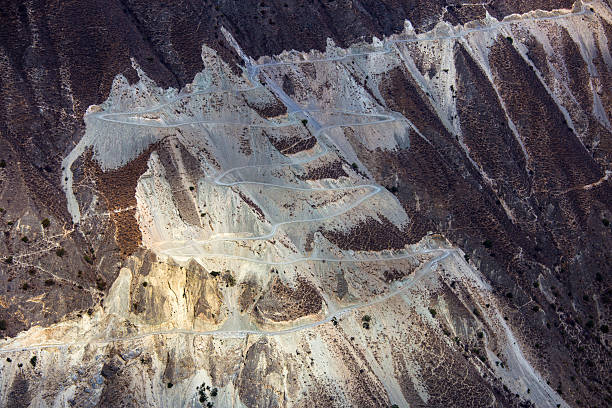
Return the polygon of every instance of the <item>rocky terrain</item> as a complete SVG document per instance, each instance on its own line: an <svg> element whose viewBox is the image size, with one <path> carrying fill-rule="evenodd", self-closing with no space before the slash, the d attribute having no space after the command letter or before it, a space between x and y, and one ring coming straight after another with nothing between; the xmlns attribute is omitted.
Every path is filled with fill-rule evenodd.
<svg viewBox="0 0 612 408"><path fill-rule="evenodd" d="M2 7L0 34L0 229L0 406L371 407L486 407L602 407L612 405L609 338L612 198L612 8L608 1L397 2L393 1L254 2L182 1L168 3L120 1L57 4L32 1Z"/></svg>

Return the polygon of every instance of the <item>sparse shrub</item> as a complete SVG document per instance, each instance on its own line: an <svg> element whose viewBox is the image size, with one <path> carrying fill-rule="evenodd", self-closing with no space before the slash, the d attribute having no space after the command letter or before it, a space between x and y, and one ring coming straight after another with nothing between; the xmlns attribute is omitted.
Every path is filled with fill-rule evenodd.
<svg viewBox="0 0 612 408"><path fill-rule="evenodd" d="M365 315L362 317L362 321L365 322L369 322L371 321L371 317L369 315Z"/></svg>
<svg viewBox="0 0 612 408"><path fill-rule="evenodd" d="M610 221L608 219L604 218L602 220L603 225L607 227L610 225Z"/></svg>
<svg viewBox="0 0 612 408"><path fill-rule="evenodd" d="M303 125L303 126L307 126L308 122L308 120L306 119L302 119L302 121L301 121Z"/></svg>
<svg viewBox="0 0 612 408"><path fill-rule="evenodd" d="M370 327L369 323L368 322L364 322L363 321L362 326L365 329L369 329Z"/></svg>
<svg viewBox="0 0 612 408"><path fill-rule="evenodd" d="M43 228L48 228L50 225L50 220L47 218L46 218L41 221L41 226L42 224Z"/></svg>
<svg viewBox="0 0 612 408"><path fill-rule="evenodd" d="M7 324L6 320L2 319L1 321L0 319L0 330L3 331L7 329Z"/></svg>
<svg viewBox="0 0 612 408"><path fill-rule="evenodd" d="M606 326L605 324L600 326L600 329L602 333L607 334L609 332L609 328L607 324Z"/></svg>
<svg viewBox="0 0 612 408"><path fill-rule="evenodd" d="M12 264L13 262L13 256L9 256L5 258L4 261L7 264Z"/></svg>
<svg viewBox="0 0 612 408"><path fill-rule="evenodd" d="M172 388L173 387L173 383L169 382L168 381L167 386L168 388Z"/></svg>
<svg viewBox="0 0 612 408"><path fill-rule="evenodd" d="M27 243L29 242L29 240L27 236L23 236L21 239L22 242Z"/></svg>
<svg viewBox="0 0 612 408"><path fill-rule="evenodd" d="M216 397L218 394L218 390L216 387L212 389L210 393L211 397Z"/></svg>
<svg viewBox="0 0 612 408"><path fill-rule="evenodd" d="M84 261L89 264L92 265L93 265L94 261L88 254L85 254L83 257Z"/></svg>
<svg viewBox="0 0 612 408"><path fill-rule="evenodd" d="M61 247L57 248L55 252L58 257L63 257L65 254L65 249Z"/></svg>
<svg viewBox="0 0 612 408"><path fill-rule="evenodd" d="M593 320L588 320L586 323L586 327L589 328L589 329L594 327L594 323Z"/></svg>
<svg viewBox="0 0 612 408"><path fill-rule="evenodd" d="M30 289L32 287L28 284L30 283L25 282L21 287L22 290L26 291Z"/></svg>
<svg viewBox="0 0 612 408"><path fill-rule="evenodd" d="M6 166L6 162L3 158L1 161L0 159L0 168L5 168Z"/></svg>
<svg viewBox="0 0 612 408"><path fill-rule="evenodd" d="M100 277L97 277L96 282L96 288L97 286L98 290L103 291L106 287L106 283L104 279Z"/></svg>
<svg viewBox="0 0 612 408"><path fill-rule="evenodd" d="M470 255L468 254L464 254L464 258L466 262L469 262L470 258Z"/></svg>
<svg viewBox="0 0 612 408"><path fill-rule="evenodd" d="M194 191L195 189L195 187L194 186L190 186L189 189L190 191Z"/></svg>
<svg viewBox="0 0 612 408"><path fill-rule="evenodd" d="M232 275L228 273L225 277L226 285L227 286L232 287L236 285L236 281L233 275Z"/></svg>
<svg viewBox="0 0 612 408"><path fill-rule="evenodd" d="M4 213L5 211L5 209L1 207L0 208L0 213Z"/></svg>
<svg viewBox="0 0 612 408"><path fill-rule="evenodd" d="M513 294L511 292L507 292L509 293L506 293L506 297L510 299L514 298L513 297Z"/></svg>
<svg viewBox="0 0 612 408"><path fill-rule="evenodd" d="M355 162L351 164L352 169L356 171L358 170L358 167L357 162L356 164Z"/></svg>
<svg viewBox="0 0 612 408"><path fill-rule="evenodd" d="M535 287L533 288L537 288L539 287L539 283L538 281L534 281L533 286Z"/></svg>
<svg viewBox="0 0 612 408"><path fill-rule="evenodd" d="M429 308L429 311L433 318L435 318L437 313L437 311L435 309L431 308Z"/></svg>
<svg viewBox="0 0 612 408"><path fill-rule="evenodd" d="M491 240L487 239L484 241L483 242L483 246L488 249L492 248L493 244L493 242Z"/></svg>
<svg viewBox="0 0 612 408"><path fill-rule="evenodd" d="M38 357L34 356L30 359L30 365L31 363L32 367L36 367L37 362L37 358Z"/></svg>
<svg viewBox="0 0 612 408"><path fill-rule="evenodd" d="M148 284L145 280L143 283L142 281L142 286L145 287L149 286L148 285Z"/></svg>
<svg viewBox="0 0 612 408"><path fill-rule="evenodd" d="M211 276L215 277L219 276L221 272L219 271L211 271L210 274Z"/></svg>
<svg viewBox="0 0 612 408"><path fill-rule="evenodd" d="M511 45L513 42L513 38L509 36L507 36L506 39Z"/></svg>
<svg viewBox="0 0 612 408"><path fill-rule="evenodd" d="M478 332L477 335L478 338L481 339L484 337L484 333L482 332Z"/></svg>
<svg viewBox="0 0 612 408"><path fill-rule="evenodd" d="M54 279L46 279L48 280L44 280L46 281L44 282L46 286L53 286L55 283Z"/></svg>

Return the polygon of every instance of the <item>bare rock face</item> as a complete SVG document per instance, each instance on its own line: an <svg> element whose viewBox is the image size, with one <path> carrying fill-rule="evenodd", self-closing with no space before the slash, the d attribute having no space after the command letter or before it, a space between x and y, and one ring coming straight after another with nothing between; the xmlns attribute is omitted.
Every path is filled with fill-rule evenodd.
<svg viewBox="0 0 612 408"><path fill-rule="evenodd" d="M0 406L381 407L387 406L552 407L609 405L609 276L612 248L612 187L610 183L612 148L612 11L609 2L525 1L454 2L328 1L314 3L287 1L158 3L133 1L90 2L86 7L68 2L53 6L34 1L3 7L0 31L0 232Z"/></svg>

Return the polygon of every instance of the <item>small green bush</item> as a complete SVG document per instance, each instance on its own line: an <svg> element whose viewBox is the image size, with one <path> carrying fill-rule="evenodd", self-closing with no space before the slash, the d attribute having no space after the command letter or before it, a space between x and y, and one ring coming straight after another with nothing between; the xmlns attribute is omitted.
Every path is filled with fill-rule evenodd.
<svg viewBox="0 0 612 408"><path fill-rule="evenodd" d="M30 359L30 365L31 363L32 367L36 367L37 362L37 358L38 357L34 356Z"/></svg>
<svg viewBox="0 0 612 408"><path fill-rule="evenodd" d="M2 319L1 321L0 319L0 330L3 331L7 329L7 324L6 320Z"/></svg>
<svg viewBox="0 0 612 408"><path fill-rule="evenodd" d="M41 226L42 224L43 228L48 228L50 225L50 220L47 218L46 218L41 221Z"/></svg>
<svg viewBox="0 0 612 408"><path fill-rule="evenodd" d="M0 159L0 168L5 168L6 166L6 162L3 158L1 161Z"/></svg>
<svg viewBox="0 0 612 408"><path fill-rule="evenodd" d="M605 324L600 326L600 329L602 333L607 334L609 332L609 328L607 324L606 326Z"/></svg>
<svg viewBox="0 0 612 408"><path fill-rule="evenodd" d="M27 243L29 242L29 240L27 236L23 236L21 239L22 242Z"/></svg>
<svg viewBox="0 0 612 408"><path fill-rule="evenodd" d="M433 318L434 317L435 319L437 312L435 309L431 308L430 307L429 311Z"/></svg>
<svg viewBox="0 0 612 408"><path fill-rule="evenodd" d="M12 264L13 262L13 257L11 256L9 256L5 258L4 261L7 264Z"/></svg>
<svg viewBox="0 0 612 408"><path fill-rule="evenodd" d="M173 387L173 383L169 382L168 381L167 386L168 388L172 388Z"/></svg>
<svg viewBox="0 0 612 408"><path fill-rule="evenodd" d="M96 282L96 288L97 286L98 290L103 291L106 287L106 283L103 278L99 277L97 277Z"/></svg>
<svg viewBox="0 0 612 408"><path fill-rule="evenodd" d="M308 124L308 120L306 119L302 119L302 121L301 121L304 127L305 126Z"/></svg>
<svg viewBox="0 0 612 408"><path fill-rule="evenodd" d="M229 274L228 273L225 277L226 285L232 287L236 285L236 281L233 275Z"/></svg>
<svg viewBox="0 0 612 408"><path fill-rule="evenodd" d="M362 317L362 321L365 322L370 322L371 320L371 316L367 315L365 315Z"/></svg>
<svg viewBox="0 0 612 408"><path fill-rule="evenodd" d="M44 280L46 281L44 282L46 286L51 286L55 285L55 283L54 279L46 279L48 280Z"/></svg>
<svg viewBox="0 0 612 408"><path fill-rule="evenodd" d="M148 285L148 284L145 280L143 283L142 281L142 286L145 287L149 286Z"/></svg>
<svg viewBox="0 0 612 408"><path fill-rule="evenodd" d="M493 244L493 242L491 240L487 239L484 241L483 242L483 246L488 249L492 248Z"/></svg>
<svg viewBox="0 0 612 408"><path fill-rule="evenodd" d="M607 227L610 225L610 221L608 219L604 218L602 220L603 225Z"/></svg>
<svg viewBox="0 0 612 408"><path fill-rule="evenodd" d="M57 248L55 252L58 257L63 257L65 254L65 249L61 247Z"/></svg>

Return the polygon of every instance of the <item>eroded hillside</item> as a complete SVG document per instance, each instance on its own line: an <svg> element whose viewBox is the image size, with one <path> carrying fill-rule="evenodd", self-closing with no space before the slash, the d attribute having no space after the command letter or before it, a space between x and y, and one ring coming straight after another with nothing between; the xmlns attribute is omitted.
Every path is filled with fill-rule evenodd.
<svg viewBox="0 0 612 408"><path fill-rule="evenodd" d="M47 208L38 201L12 203L0 215L5 226L2 309L6 338L1 344L0 399L5 406L445 406L604 406L610 403L608 325L611 239L611 164L612 12L607 2L595 1L552 11L506 10L495 1L485 4L432 6L431 16L406 22L401 32L364 42L328 40L325 50L263 56L231 25L218 28L218 43L202 46L202 70L179 90L168 86L135 57L130 62L137 79L116 72L107 100L86 109L84 130L62 156L61 179L66 218L38 219ZM3 191L19 196L21 167L11 163L0 170Z"/></svg>

